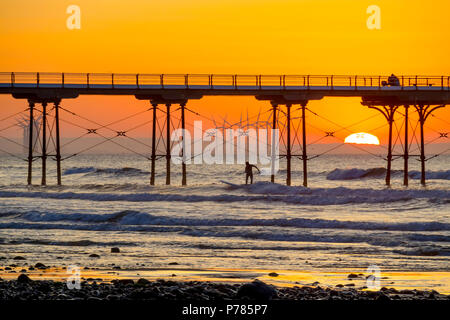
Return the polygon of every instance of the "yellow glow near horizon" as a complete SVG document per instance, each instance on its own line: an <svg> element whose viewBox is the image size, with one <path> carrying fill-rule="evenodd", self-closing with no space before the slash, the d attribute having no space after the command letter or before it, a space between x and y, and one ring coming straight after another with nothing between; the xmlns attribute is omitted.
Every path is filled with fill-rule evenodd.
<svg viewBox="0 0 450 320"><path fill-rule="evenodd" d="M352 144L358 144L375 145L379 145L380 143L379 139L375 136L371 134L362 132L358 133L355 133L350 135L345 138L345 143Z"/></svg>

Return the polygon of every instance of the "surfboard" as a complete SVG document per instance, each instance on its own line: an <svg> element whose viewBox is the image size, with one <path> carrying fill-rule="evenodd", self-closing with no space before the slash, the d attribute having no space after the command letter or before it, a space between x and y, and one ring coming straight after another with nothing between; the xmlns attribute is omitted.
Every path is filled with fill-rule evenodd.
<svg viewBox="0 0 450 320"><path fill-rule="evenodd" d="M227 181L221 180L220 181L220 182L229 186L237 188L238 187L244 186L246 185L241 185L232 183Z"/></svg>

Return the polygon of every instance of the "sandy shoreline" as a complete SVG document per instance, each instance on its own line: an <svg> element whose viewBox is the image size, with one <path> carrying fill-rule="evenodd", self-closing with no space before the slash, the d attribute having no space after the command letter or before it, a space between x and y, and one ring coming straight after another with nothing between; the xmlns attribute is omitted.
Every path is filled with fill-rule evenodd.
<svg viewBox="0 0 450 320"><path fill-rule="evenodd" d="M367 288L366 275L360 270L332 272L317 272L282 270L193 269L180 268L174 265L170 268L156 269L147 268L123 269L118 267L114 269L94 268L80 268L80 278L83 295L77 294L67 288L66 281L72 275L67 272L67 267L47 266L42 264L28 265L14 264L0 267L0 285L4 290L2 299L21 299L21 285L29 286L26 292L37 293L30 295L31 299L85 299L89 298L114 299L196 299L205 300L242 298L238 294L241 287L256 280L276 289L276 299L322 299L352 300L357 299L369 300L378 298L407 300L424 299L440 300L449 298L449 272L388 272L380 275L380 287L376 289ZM50 294L41 292L39 283L44 283ZM175 287L181 289L175 294L171 294ZM191 291L192 286L197 288L196 294ZM18 277L29 280L18 282ZM119 296L114 295L115 291L122 292Z"/></svg>

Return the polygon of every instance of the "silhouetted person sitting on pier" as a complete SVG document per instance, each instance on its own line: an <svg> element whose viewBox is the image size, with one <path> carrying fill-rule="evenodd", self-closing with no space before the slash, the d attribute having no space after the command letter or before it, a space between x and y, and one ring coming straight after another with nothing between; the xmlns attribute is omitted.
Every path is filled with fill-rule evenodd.
<svg viewBox="0 0 450 320"><path fill-rule="evenodd" d="M383 81L382 84L384 86L400 86L400 82L398 78L398 77L393 74L392 73L390 77L389 75L388 81Z"/></svg>
<svg viewBox="0 0 450 320"><path fill-rule="evenodd" d="M258 167L254 165L249 164L248 160L246 163L245 171L246 175L246 184L248 184L248 178L250 178L250 184L253 184L253 173L252 169L253 167L257 169L259 174L260 172L260 171Z"/></svg>

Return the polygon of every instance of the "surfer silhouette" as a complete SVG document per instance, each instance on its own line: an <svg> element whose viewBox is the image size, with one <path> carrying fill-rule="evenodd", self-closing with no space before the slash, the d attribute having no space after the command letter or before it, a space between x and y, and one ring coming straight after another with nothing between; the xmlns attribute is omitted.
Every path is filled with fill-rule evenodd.
<svg viewBox="0 0 450 320"><path fill-rule="evenodd" d="M250 177L250 184L253 184L253 173L252 169L253 167L257 169L259 174L260 172L260 171L258 167L254 165L249 164L248 160L245 165L246 180L246 184L248 184L248 180Z"/></svg>

